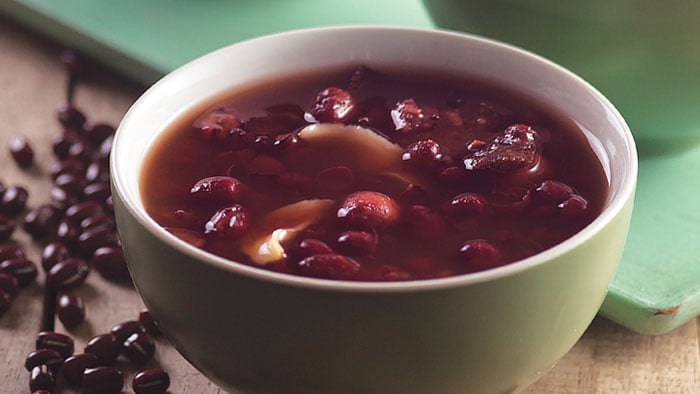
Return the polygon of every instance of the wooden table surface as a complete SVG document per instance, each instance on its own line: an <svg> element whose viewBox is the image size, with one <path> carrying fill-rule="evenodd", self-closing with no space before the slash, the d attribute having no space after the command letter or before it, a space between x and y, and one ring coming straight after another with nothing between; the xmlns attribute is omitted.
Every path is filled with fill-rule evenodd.
<svg viewBox="0 0 700 394"><path fill-rule="evenodd" d="M51 183L47 172L56 161L51 152L51 138L61 130L56 118L56 107L65 101L65 75L57 56L61 48L31 34L10 22L0 18L0 181L7 185L23 185L30 190L29 207L49 201L48 193ZM635 334L599 316L592 324L581 339L559 364L525 392L530 393L700 393L699 320L693 320L669 334L654 337ZM24 368L24 358L34 347L34 342L41 325L44 275L41 271L36 281L19 293L9 311L0 317L0 393L28 393L29 374ZM68 333L76 340L76 348L80 350L91 336L108 331L116 323L137 318L142 304L136 292L129 286L108 281L92 272L85 285L74 291L84 299L87 311L87 321ZM144 88L106 70L98 69L96 74L76 89L75 103L92 121L116 124ZM190 365L164 340L160 338L155 359L146 366L162 366L171 375L171 393L215 393L222 392ZM11 160L6 143L11 137L25 135L33 145L36 155L35 166L28 170L22 170ZM13 237L26 248L30 257L38 262L41 245L35 243L19 229ZM131 392L131 376L136 371L125 362L119 361L118 366L124 368L128 375L123 392ZM73 389L60 384L55 392L74 393ZM56 321L56 331L66 332L60 322Z"/></svg>

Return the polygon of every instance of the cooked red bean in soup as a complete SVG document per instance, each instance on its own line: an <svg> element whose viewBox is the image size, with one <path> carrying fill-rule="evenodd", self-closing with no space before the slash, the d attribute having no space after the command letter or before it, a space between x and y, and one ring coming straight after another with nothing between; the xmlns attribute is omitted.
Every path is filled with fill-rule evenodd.
<svg viewBox="0 0 700 394"><path fill-rule="evenodd" d="M270 79L232 92L229 96L176 119L153 145L144 166L140 187L145 207L154 220L176 236L197 247L239 263L294 275L354 281L399 281L445 277L481 271L518 261L554 246L580 231L601 212L608 190L603 168L593 150L591 138L570 118L521 94L482 80L422 70L376 69L360 66Z"/></svg>

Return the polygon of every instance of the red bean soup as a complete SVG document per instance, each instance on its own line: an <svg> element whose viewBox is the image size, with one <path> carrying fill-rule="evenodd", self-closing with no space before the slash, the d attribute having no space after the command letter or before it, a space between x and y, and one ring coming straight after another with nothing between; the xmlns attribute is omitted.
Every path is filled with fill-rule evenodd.
<svg viewBox="0 0 700 394"><path fill-rule="evenodd" d="M477 272L515 262L556 245L584 228L601 212L607 192L607 179L588 136L573 120L540 103L486 81L424 70L374 69L361 65L328 71L281 77L236 90L209 107L181 116L155 143L148 155L141 179L142 198L149 215L172 234L195 246L238 263L301 276L354 281L397 281L437 278Z"/></svg>

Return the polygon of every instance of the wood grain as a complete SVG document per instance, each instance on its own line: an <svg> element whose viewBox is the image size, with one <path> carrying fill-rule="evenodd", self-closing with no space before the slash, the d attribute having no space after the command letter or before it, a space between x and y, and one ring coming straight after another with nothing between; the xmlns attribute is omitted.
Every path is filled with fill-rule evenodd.
<svg viewBox="0 0 700 394"><path fill-rule="evenodd" d="M654 337L638 335L602 318L597 318L578 343L558 365L527 390L528 394L541 393L691 393L700 391L700 324L695 320L666 335ZM50 148L51 137L61 130L55 118L55 108L65 100L65 82L63 70L57 59L59 48L0 18L0 180L7 185L22 184L30 190L29 206L34 206L47 201L50 184L48 173L54 161ZM28 374L23 365L25 356L34 348L35 335L40 329L43 288L43 273L36 282L23 290L14 302L10 311L0 318L0 393L28 393ZM88 321L69 333L75 340L79 352L91 336L106 332L116 323L137 318L142 304L135 290L128 285L109 282L92 272L86 285L76 291L86 302ZM104 69L100 69L87 83L79 85L76 94L76 105L85 111L90 121L116 124L143 88L127 81ZM172 383L171 393L209 394L222 392L185 361L164 339L159 339L156 357L146 367L161 366L170 372ZM19 169L10 158L6 148L9 137L23 134L31 140L37 156L36 166L27 171ZM25 247L32 258L38 261L40 247L19 230L15 238ZM130 377L136 370L121 360L118 365L125 369L128 376L125 392L131 392ZM60 384L56 392L75 393L74 389ZM65 332L60 322L56 321L56 330Z"/></svg>

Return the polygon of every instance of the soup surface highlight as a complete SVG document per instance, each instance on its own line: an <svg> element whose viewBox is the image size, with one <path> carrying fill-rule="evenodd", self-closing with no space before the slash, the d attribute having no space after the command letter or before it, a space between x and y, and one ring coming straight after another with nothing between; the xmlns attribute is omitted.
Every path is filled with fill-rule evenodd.
<svg viewBox="0 0 700 394"><path fill-rule="evenodd" d="M140 181L142 199L149 215L172 234L197 247L239 263L290 274L329 279L364 281L393 281L437 278L481 271L517 261L554 246L581 230L601 212L607 193L607 181L601 165L584 133L567 117L507 89L474 79L419 70L377 70L359 66L268 80L234 92L211 107L181 116L160 136L148 154Z"/></svg>

